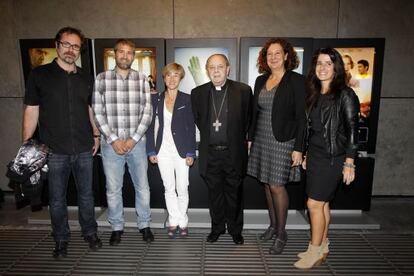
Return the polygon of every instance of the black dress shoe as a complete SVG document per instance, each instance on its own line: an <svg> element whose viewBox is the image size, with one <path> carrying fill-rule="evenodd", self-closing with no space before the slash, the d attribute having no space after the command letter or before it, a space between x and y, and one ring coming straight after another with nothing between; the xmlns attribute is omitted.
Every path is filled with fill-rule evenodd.
<svg viewBox="0 0 414 276"><path fill-rule="evenodd" d="M121 240L121 236L123 233L123 231L112 231L112 232L109 242L110 245L114 246L119 244Z"/></svg>
<svg viewBox="0 0 414 276"><path fill-rule="evenodd" d="M217 241L220 235L226 233L223 231L221 232L212 232L208 235L207 240L207 242L213 243Z"/></svg>
<svg viewBox="0 0 414 276"><path fill-rule="evenodd" d="M97 249L102 247L102 242L95 232L94 234L87 236L83 239L87 242L88 242L89 248L94 251L98 250Z"/></svg>
<svg viewBox="0 0 414 276"><path fill-rule="evenodd" d="M236 244L240 244L238 245L244 244L244 239L242 235L240 234L236 234L232 235L233 242Z"/></svg>
<svg viewBox="0 0 414 276"><path fill-rule="evenodd" d="M264 233L260 235L259 239L263 241L267 241L273 238L273 236L277 233L276 229L271 226L269 226Z"/></svg>
<svg viewBox="0 0 414 276"><path fill-rule="evenodd" d="M143 235L143 240L147 242L151 242L154 241L154 236L152 232L151 231L150 227L145 227L147 228L140 229L140 233L144 234Z"/></svg>
<svg viewBox="0 0 414 276"><path fill-rule="evenodd" d="M68 242L66 241L57 241L53 250L53 257L57 259L65 258L67 256L67 252Z"/></svg>
<svg viewBox="0 0 414 276"><path fill-rule="evenodd" d="M269 254L277 255L282 253L287 242L288 238L286 231L281 234L277 235L273 242L273 244L270 248L269 250Z"/></svg>

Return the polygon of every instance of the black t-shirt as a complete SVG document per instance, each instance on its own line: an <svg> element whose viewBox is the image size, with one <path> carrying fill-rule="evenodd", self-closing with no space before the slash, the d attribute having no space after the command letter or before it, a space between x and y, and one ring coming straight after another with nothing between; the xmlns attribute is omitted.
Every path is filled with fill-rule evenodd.
<svg viewBox="0 0 414 276"><path fill-rule="evenodd" d="M26 89L24 101L25 105L39 106L39 124L40 140L51 148L52 152L63 154L75 154L91 150L93 145L93 137L92 128L89 119L89 107L91 103L93 80L91 76L84 72L81 68L77 67L77 71L69 73L64 70L57 64L55 60L49 64L38 67L31 72Z"/></svg>
<svg viewBox="0 0 414 276"><path fill-rule="evenodd" d="M321 121L321 107L323 103L326 99L326 95L320 95L317 100L312 109L310 113L311 129L309 140L309 146L320 151L324 153L328 154L326 147L326 144L323 136L324 134L324 127Z"/></svg>

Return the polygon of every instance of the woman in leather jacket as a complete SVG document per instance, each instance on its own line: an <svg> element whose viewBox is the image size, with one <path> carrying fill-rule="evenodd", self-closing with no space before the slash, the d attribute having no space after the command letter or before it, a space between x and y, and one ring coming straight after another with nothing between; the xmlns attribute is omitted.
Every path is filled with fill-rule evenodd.
<svg viewBox="0 0 414 276"><path fill-rule="evenodd" d="M302 165L307 171L307 184L306 191L308 195L307 206L310 214L311 230L311 239L307 251L298 254L299 260L294 264L296 268L307 269L319 265L327 256L329 252L329 241L327 237L330 220L330 214L329 203L333 198L338 185L341 179L347 186L355 179L355 169L354 160L357 150L358 117L359 107L359 101L354 91L346 85L346 75L343 62L339 53L334 48L320 48L314 55L312 62L312 67L307 79L307 96L306 101L308 125L306 138L308 146L306 156Z"/></svg>

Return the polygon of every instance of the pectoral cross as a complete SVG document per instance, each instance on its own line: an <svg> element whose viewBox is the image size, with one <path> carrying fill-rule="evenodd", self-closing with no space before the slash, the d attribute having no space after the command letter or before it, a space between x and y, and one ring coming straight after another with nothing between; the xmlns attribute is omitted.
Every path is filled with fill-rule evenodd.
<svg viewBox="0 0 414 276"><path fill-rule="evenodd" d="M213 127L215 127L215 131L218 132L219 131L219 127L222 126L222 122L221 124L217 118L213 124Z"/></svg>

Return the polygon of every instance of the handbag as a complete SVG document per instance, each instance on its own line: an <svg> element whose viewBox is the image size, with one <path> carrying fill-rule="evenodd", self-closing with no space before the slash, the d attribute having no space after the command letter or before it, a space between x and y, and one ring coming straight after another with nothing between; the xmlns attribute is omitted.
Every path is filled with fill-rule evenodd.
<svg viewBox="0 0 414 276"><path fill-rule="evenodd" d="M289 182L300 182L301 180L301 171L300 166L294 166L290 168L289 177Z"/></svg>

